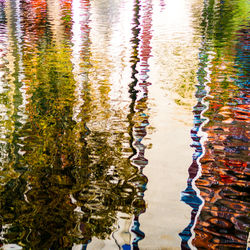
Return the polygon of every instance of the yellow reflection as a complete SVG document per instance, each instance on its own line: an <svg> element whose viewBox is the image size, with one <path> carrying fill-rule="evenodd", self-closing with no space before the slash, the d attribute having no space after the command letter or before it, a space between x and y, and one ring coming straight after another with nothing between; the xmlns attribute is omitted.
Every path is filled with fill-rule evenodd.
<svg viewBox="0 0 250 250"><path fill-rule="evenodd" d="M90 71L89 75L89 79L93 86L93 96L95 96L94 103L97 108L93 110L92 116L97 118L96 120L101 121L101 122L90 125L98 128L98 126L103 130L108 130L111 132L119 131L119 127L123 130L128 126L124 123L118 121L124 121L129 111L130 100L128 90L128 83L130 82L131 70L129 61L130 59L130 46L131 28L128 21L128 17L132 17L131 9L132 3L124 1L120 4L113 2L108 3L105 1L95 1L91 3L91 20L90 24L91 28L90 36L91 44L91 58L90 62L93 67Z"/></svg>
<svg viewBox="0 0 250 250"><path fill-rule="evenodd" d="M198 66L198 48L200 44L200 38L197 34L197 28L193 24L199 25L199 19L201 11L201 1L197 0L190 1L182 0L173 1L171 0L167 0L164 11L160 11L160 5L155 4L155 9L154 13L158 13L154 16L153 49L154 55L152 59L152 64L151 77L159 84L160 84L168 98L168 102L175 107L175 110L178 114L178 119L185 123L185 117L179 117L179 110L178 106L182 106L191 110L195 103L194 93L196 81L196 73Z"/></svg>

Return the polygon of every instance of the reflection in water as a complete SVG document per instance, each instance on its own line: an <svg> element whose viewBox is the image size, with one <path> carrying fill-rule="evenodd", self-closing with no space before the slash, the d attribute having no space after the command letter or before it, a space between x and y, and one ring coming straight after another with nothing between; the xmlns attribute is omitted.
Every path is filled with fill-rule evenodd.
<svg viewBox="0 0 250 250"><path fill-rule="evenodd" d="M249 73L249 38L246 20L247 9L243 10L245 1L226 1L222 2L206 1L204 7L203 18L204 37L200 55L200 69L198 73L199 84L196 94L198 102L194 108L195 120L195 126L191 133L196 151L194 155L198 157L204 152L203 156L190 166L191 179L188 183L188 189L184 192L189 194L182 199L193 208L190 225L181 233L183 249L188 249L192 246L202 249L245 249L247 240L249 224L249 214L248 183L247 179L249 171L247 158L248 154L249 136L248 132L249 116L248 101L249 91L248 87ZM196 184L204 201L203 207L197 193L189 187L195 178ZM205 132L203 147L200 143L201 137L196 134L201 132ZM198 164L202 170L201 175L197 180ZM189 241L193 231L194 233L192 242ZM201 99L206 100L206 105L202 104ZM223 9L225 15L219 15ZM203 119L199 118L202 113ZM223 24L224 29L220 29Z"/></svg>
<svg viewBox="0 0 250 250"><path fill-rule="evenodd" d="M192 209L191 216L191 220L189 225L179 234L182 239L182 244L181 242L182 249L189 249L190 244L189 242L192 236L192 231L194 226L196 222L196 218L203 200L198 191L194 183L197 178L198 178L200 169L200 158L204 152L203 143L205 139L205 134L201 132L202 127L206 120L205 120L203 116L203 112L207 109L207 105L204 100L204 98L207 94L208 90L207 85L210 79L209 59L209 45L205 39L202 41L203 45L200 49L199 58L200 61L198 73L198 85L196 85L197 90L195 95L197 99L197 104L193 107L194 121L194 126L191 131L191 137L193 141L191 145L195 150L193 157L193 161L191 165L188 170L189 174L189 177L187 181L187 186L186 190L182 192L182 196L181 200L190 205ZM202 14L205 15L205 13Z"/></svg>
<svg viewBox="0 0 250 250"><path fill-rule="evenodd" d="M144 156L146 148L142 141L146 134L146 128L149 124L147 110L148 87L151 83L147 82L148 77L147 73L149 70L148 60L151 52L150 41L152 37L151 33L152 11L152 5L151 0L140 1L136 0L134 7L134 26L132 29L134 37L132 38L133 48L133 55L131 59L133 63L132 68L132 77L133 81L130 85L130 90L129 90L132 101L131 106L130 104L131 113L128 117L131 122L131 127L134 126L131 130L131 134L133 138L132 148L134 149L133 155L130 157L132 164L138 167L139 174L144 181L138 185L138 194L139 198L137 201L140 206L145 207L143 198L146 188L147 178L142 172L143 168L147 165L148 161ZM144 233L139 230L139 216L142 211L139 213L135 214L132 229L136 236L133 242L133 249L138 249L138 241L144 238Z"/></svg>
<svg viewBox="0 0 250 250"><path fill-rule="evenodd" d="M249 138L249 71L249 30L246 22L249 8L244 0L205 1L200 28L198 23L201 4L200 0L175 2L162 0L107 1L72 0L0 0L0 198L0 248L43 249L139 249L147 239L155 249L167 242L174 247L206 249L244 249L246 245L249 209L247 178L249 171L247 157ZM188 122L173 122L181 119L181 112L188 113L193 101L197 55L199 57L198 82L196 94L197 102L193 109L195 125L191 131L192 145L195 149L186 188L182 193L182 201L191 206L191 218L188 225L180 234L182 245L178 247L176 229L171 230L159 218L173 215L173 196L179 197L177 178L184 172L172 173L170 168L178 166L177 157L190 154L181 151L177 141ZM146 158L146 142L148 129L153 99L160 111L156 115L156 133L162 128L169 133L159 133L155 144L162 150ZM149 207L146 212L145 191L155 176L158 196L148 198ZM155 221L142 229L140 223L147 220L145 214L151 214ZM148 234L152 227L155 222L161 244L155 234ZM145 176L147 161L151 162L152 175ZM165 119L165 111L177 117ZM158 137L166 134L171 145L166 145L166 139ZM163 204L169 209L150 209ZM178 18L173 18L177 9L180 14ZM169 96L159 93L161 87ZM150 83L156 92L149 92ZM180 135L168 136L177 130ZM166 197L166 201L160 201L158 197ZM199 55L196 50L201 40ZM170 156L171 152L178 152L176 156ZM169 153L160 157L159 152ZM169 181L169 185L162 185Z"/></svg>
<svg viewBox="0 0 250 250"><path fill-rule="evenodd" d="M8 35L12 45L8 48L4 43L7 58L10 65L3 65L3 71L8 77L3 78L3 84L6 88L2 101L7 97L6 109L1 127L6 140L1 141L1 166L2 170L1 187L1 244L17 244L24 248L39 249L69 249L75 244L88 244L94 236L101 239L108 237L115 229L116 215L118 211L127 214L135 214L134 231L136 235L135 244L136 246L140 232L137 227L139 214L145 210L143 195L145 188L145 177L141 172L141 167L142 150L138 149L140 160L136 155L131 162L127 157L128 152L133 153L127 145L132 142L137 147L143 147L138 138L144 136L138 133L146 130L136 125L135 119L120 125L115 122L108 124L109 115L107 112L111 104L108 95L110 91L109 85L100 85L104 82L108 83L108 78L98 82L89 80L95 73L91 63L89 28L91 6L88 1L69 1L61 3L58 1L22 2L22 13L12 13L19 9L6 2L5 11L10 27L16 22L16 18L22 18L22 25L25 35L20 38L14 31ZM22 102L22 83L25 83L25 97L27 101L24 122L21 114ZM123 120L127 113L116 113L116 120ZM137 129L133 136L138 137L134 142L126 135ZM134 107L140 104L138 99L132 101ZM101 111L103 106L107 109L104 114L96 111ZM3 33L3 39L7 39L7 34ZM20 79L22 67L24 76ZM20 49L22 48L23 54L22 59Z"/></svg>
<svg viewBox="0 0 250 250"><path fill-rule="evenodd" d="M200 68L197 74L200 74L199 85L195 86L197 87L196 95L197 99L197 104L193 107L194 119L194 126L191 131L191 135L193 142L191 146L195 148L195 151L193 155L193 161L191 165L188 170L189 176L187 182L187 188L182 193L181 201L183 201L192 207L191 218L190 224L184 230L180 235L182 239L182 244L181 242L182 249L189 249L188 243L192 235L192 231L195 221L197 214L202 203L202 199L199 194L194 184L195 179L197 179L200 166L199 162L199 158L200 158L203 152L202 140L204 140L204 135L201 135L200 129L203 122L205 121L202 115L203 111L206 109L206 105L204 103L204 98L206 95L206 82L205 77L210 78L207 74L207 62L205 54L206 50L202 48L200 54Z"/></svg>

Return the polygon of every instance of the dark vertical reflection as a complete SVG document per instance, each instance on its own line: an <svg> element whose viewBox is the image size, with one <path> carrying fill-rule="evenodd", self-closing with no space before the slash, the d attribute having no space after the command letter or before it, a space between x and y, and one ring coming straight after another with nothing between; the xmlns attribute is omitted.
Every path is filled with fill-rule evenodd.
<svg viewBox="0 0 250 250"><path fill-rule="evenodd" d="M129 91L131 100L130 109L130 115L129 113L128 118L130 125L130 145L134 153L129 157L133 164L133 159L137 154L137 147L135 146L136 138L134 134L135 128L135 123L134 119L136 112L135 108L138 90L135 89L138 83L138 80L136 76L138 74L137 67L139 60L140 62L139 55L139 45L140 41L139 36L141 28L139 18L140 20L140 10L141 8L139 0L135 0L134 6L134 10L133 25L132 32L133 36L131 40L132 46L132 54L131 59L132 67L131 65L132 71L132 77L133 81L129 84ZM138 205L142 208L135 213L132 228L132 232L136 235L133 239L132 245L133 249L138 249L138 242L145 237L144 233L140 230L139 215L145 211L145 202L141 196L137 201ZM139 182L137 191L138 193L142 192L141 195L143 195L146 187L147 179L143 178L143 182ZM135 164L138 169L139 175L142 177L146 177L142 173L142 168ZM131 246L123 246L123 249L131 249Z"/></svg>
<svg viewBox="0 0 250 250"><path fill-rule="evenodd" d="M204 201L202 206L197 202L198 196L184 198L185 202L193 207L191 222L188 228L181 233L183 249L188 249L192 246L202 249L246 249L249 225L249 189L248 185L249 165L248 159L249 129L249 41L246 3L242 1L205 1L204 6L202 27L203 31L203 39L200 56L200 68L198 75L200 85L196 94L199 103L194 107L195 117L201 113L204 119L198 119L199 129L192 129L193 138L197 153L202 156L193 166L194 174L200 165L202 175L195 181L195 185L199 189L200 195ZM206 135L206 140L200 145L200 137L196 136L197 131ZM206 100L206 107L199 102L200 97Z"/></svg>
<svg viewBox="0 0 250 250"><path fill-rule="evenodd" d="M139 207L144 208L137 211L134 218L132 229L132 231L135 235L133 242L133 249L138 249L138 242L145 237L144 233L140 230L139 215L143 212L145 212L145 202L143 198L145 190L146 190L147 178L142 172L144 167L148 164L148 160L144 157L145 147L142 141L146 134L146 128L149 124L147 111L148 87L151 83L147 82L148 77L147 73L149 70L148 60L151 52L150 42L152 37L151 33L152 19L152 4L150 0L148 1L135 1L134 8L134 27L132 27L133 37L131 41L133 45L133 54L131 58L132 66L132 77L133 81L130 85L130 89L129 90L132 101L130 107L130 114L128 118L130 122L130 133L132 138L131 145L133 149L133 154L130 158L132 164L138 168L139 175L142 177L143 182L138 183L138 198L136 202L138 203Z"/></svg>

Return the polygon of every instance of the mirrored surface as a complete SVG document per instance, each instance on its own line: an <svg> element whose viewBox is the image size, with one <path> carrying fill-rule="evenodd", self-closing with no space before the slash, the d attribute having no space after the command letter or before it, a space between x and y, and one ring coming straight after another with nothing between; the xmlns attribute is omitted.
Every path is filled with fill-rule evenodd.
<svg viewBox="0 0 250 250"><path fill-rule="evenodd" d="M249 5L246 0L205 1L197 0L38 0L0 0L0 218L1 226L0 245L2 249L197 249L246 249L249 226L248 150L249 146Z"/></svg>

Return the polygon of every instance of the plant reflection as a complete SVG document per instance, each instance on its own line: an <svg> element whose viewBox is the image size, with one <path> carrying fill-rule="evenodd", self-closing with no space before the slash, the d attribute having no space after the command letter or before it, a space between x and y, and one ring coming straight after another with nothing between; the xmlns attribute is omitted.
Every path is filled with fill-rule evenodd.
<svg viewBox="0 0 250 250"><path fill-rule="evenodd" d="M8 50L14 61L14 67L5 83L12 87L16 93L9 102L18 110L19 101L22 95L18 89L20 84L25 84L25 96L27 101L25 114L27 117L25 122L20 123L17 110L10 118L11 122L10 139L5 146L6 152L2 167L1 190L1 244L7 244L14 243L27 249L69 249L75 244L88 244L94 236L101 239L108 237L115 228L116 216L118 211L129 214L134 214L136 218L145 210L145 203L143 199L143 194L147 180L141 172L141 166L145 166L148 162L143 158L144 148L140 141L144 137L147 120L143 115L145 101L136 101L132 96L131 113L128 127L114 130L92 126L103 121L101 116L93 115L93 111L109 100L108 94L110 90L103 87L99 89L101 99L97 103L93 91L93 85L88 76L91 66L90 59L91 55L89 47L90 41L89 35L90 31L89 22L90 3L86 0L80 2L82 11L80 15L84 15L80 28L82 34L80 48L70 46L69 38L75 46L77 37L69 31L74 29L74 24L71 19L74 14L73 2L68 1L61 5L50 1L33 1L21 3L24 11L20 17L14 12L16 8L5 9L13 14L9 16L9 22L14 22L14 15L22 19L22 27L26 35L22 37L23 55L22 62L24 66L23 72L24 77L21 81L17 79L19 63L17 45L14 41L12 50ZM128 141L135 152L139 148L139 158L133 155L131 160L126 157L125 151L133 151L129 148L125 148L124 144ZM134 141L126 135L131 136L133 130L138 138ZM12 34L10 39L16 41L16 35ZM135 118L136 112L143 120ZM36 16L28 16L31 12ZM135 228L136 234L140 232ZM139 3L135 8L139 8ZM76 54L80 55L77 59Z"/></svg>

